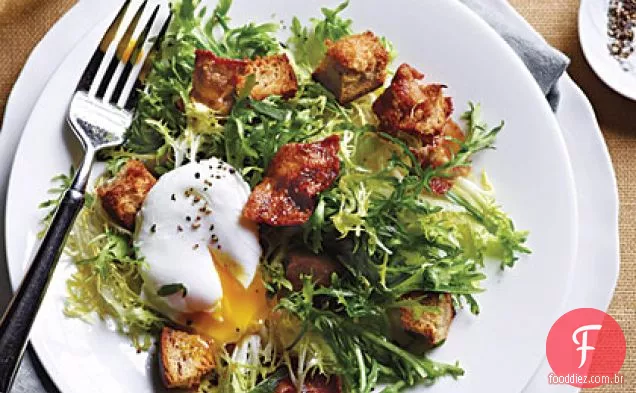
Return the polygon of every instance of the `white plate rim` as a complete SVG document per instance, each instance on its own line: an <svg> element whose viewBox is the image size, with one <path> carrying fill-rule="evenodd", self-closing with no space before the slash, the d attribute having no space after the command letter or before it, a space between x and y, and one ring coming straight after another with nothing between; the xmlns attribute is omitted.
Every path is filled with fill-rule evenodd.
<svg viewBox="0 0 636 393"><path fill-rule="evenodd" d="M15 284L15 280L11 280L14 281L14 285Z"/></svg>

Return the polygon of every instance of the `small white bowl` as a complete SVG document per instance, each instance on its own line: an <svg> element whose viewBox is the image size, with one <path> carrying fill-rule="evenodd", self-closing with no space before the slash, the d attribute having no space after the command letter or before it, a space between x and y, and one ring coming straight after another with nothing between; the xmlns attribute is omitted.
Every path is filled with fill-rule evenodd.
<svg viewBox="0 0 636 393"><path fill-rule="evenodd" d="M608 45L610 41L607 32L609 0L582 0L579 12L579 35L583 52L588 62L596 74L612 89L626 97L636 101L636 52L625 61L619 62L609 52Z"/></svg>

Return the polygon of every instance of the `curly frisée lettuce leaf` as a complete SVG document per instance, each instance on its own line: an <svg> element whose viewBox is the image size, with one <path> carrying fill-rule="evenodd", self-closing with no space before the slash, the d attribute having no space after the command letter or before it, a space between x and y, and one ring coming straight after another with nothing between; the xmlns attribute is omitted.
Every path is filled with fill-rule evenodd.
<svg viewBox="0 0 636 393"><path fill-rule="evenodd" d="M328 40L333 41L355 33L352 28L353 20L340 17L342 13L349 5L349 0L346 0L334 9L322 8L321 11L324 18L310 18L311 26L303 26L298 18L294 17L291 26L291 35L287 42L296 63L299 69L301 78L306 79L310 79L311 74L324 56L328 46L324 43ZM382 36L381 41L388 51L390 62L398 55L392 43L387 39Z"/></svg>
<svg viewBox="0 0 636 393"><path fill-rule="evenodd" d="M168 168L172 168L175 164L171 160L167 135L178 141L188 130L201 138L200 147L218 144L218 132L212 132L205 126L211 126L212 130L219 130L215 114L194 106L189 97L196 49L209 49L221 57L242 58L251 58L279 52L282 48L273 34L279 29L277 24L249 24L235 28L229 26L230 19L228 15L231 4L231 0L221 0L212 11L201 5L201 0L183 0L173 3L173 18L158 51L154 56L151 69L145 81L145 88L141 93L134 121L128 133L123 154L142 155L141 159L155 158ZM168 133L159 133L153 125L161 124ZM164 157L168 155L168 162L163 162ZM149 119L156 123L148 123Z"/></svg>
<svg viewBox="0 0 636 393"><path fill-rule="evenodd" d="M512 220L497 204L490 190L485 189L467 179L459 178L452 189L447 193L447 198L466 209L474 219L480 223L494 238L490 245L486 247L491 255L501 259L502 267L512 267L519 258L518 254L528 254L532 252L525 244L529 233L525 231L516 231Z"/></svg>
<svg viewBox="0 0 636 393"><path fill-rule="evenodd" d="M353 33L351 26L353 22L349 19L341 19L340 14L348 7L349 1L347 0L334 9L322 8L323 19L311 18L311 27L303 26L298 18L294 17L292 21L291 30L292 34L288 41L290 47L297 65L303 69L303 76L309 76L322 59L326 51L325 39L334 41Z"/></svg>
<svg viewBox="0 0 636 393"><path fill-rule="evenodd" d="M141 296L143 260L135 259L131 244L131 240L128 234L115 232L111 227L97 203L85 206L79 215L66 244L65 253L71 256L77 270L67 281L68 296L66 300L64 312L67 316L80 318L88 322L97 317L110 323L120 332L130 337L135 347L140 350L147 350L152 343L153 332L160 328L165 321L145 304Z"/></svg>
<svg viewBox="0 0 636 393"><path fill-rule="evenodd" d="M330 352L337 362L337 374L341 376L347 391L358 392L370 392L375 390L378 383L388 384L389 391L399 391L407 387L420 383L431 383L441 376L450 376L457 377L463 375L463 370L457 365L437 363L423 356L414 354L396 345L390 337L389 326L386 313L382 310L389 304L372 303L353 288L346 290L335 285L331 287L315 288L309 279L305 279L302 290L291 294L281 299L277 308L293 315L304 323L303 330L309 334L317 334L331 348ZM327 300L332 307L315 308L316 301L319 297Z"/></svg>

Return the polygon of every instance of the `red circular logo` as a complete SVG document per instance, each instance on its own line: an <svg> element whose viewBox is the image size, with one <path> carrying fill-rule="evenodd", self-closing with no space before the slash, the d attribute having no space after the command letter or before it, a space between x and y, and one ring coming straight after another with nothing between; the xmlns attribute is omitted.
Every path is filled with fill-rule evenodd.
<svg viewBox="0 0 636 393"><path fill-rule="evenodd" d="M620 326L611 316L600 310L589 308L582 308L568 312L556 321L549 333L546 344L546 353L548 361L554 373L549 376L549 383L569 385L582 388L591 388L609 384L622 384L622 377L618 374L624 362L626 354L626 343L624 334Z"/></svg>

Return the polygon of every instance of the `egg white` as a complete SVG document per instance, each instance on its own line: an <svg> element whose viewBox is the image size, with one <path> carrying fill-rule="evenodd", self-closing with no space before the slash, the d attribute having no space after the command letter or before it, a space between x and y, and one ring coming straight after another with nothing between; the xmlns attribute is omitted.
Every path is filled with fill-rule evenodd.
<svg viewBox="0 0 636 393"><path fill-rule="evenodd" d="M256 224L242 219L242 211L250 193L250 188L237 171L218 159L213 159L187 164L163 175L147 196L138 217L135 244L140 255L144 257L147 264L143 274L146 294L150 300L159 303L159 309L169 308L169 312L184 313L213 311L223 296L221 281L211 254L210 249L224 253L236 264L230 270L246 289L254 279L262 252L259 242ZM182 284L187 291L185 297L182 291L166 296L156 295L161 287L172 284Z"/></svg>

